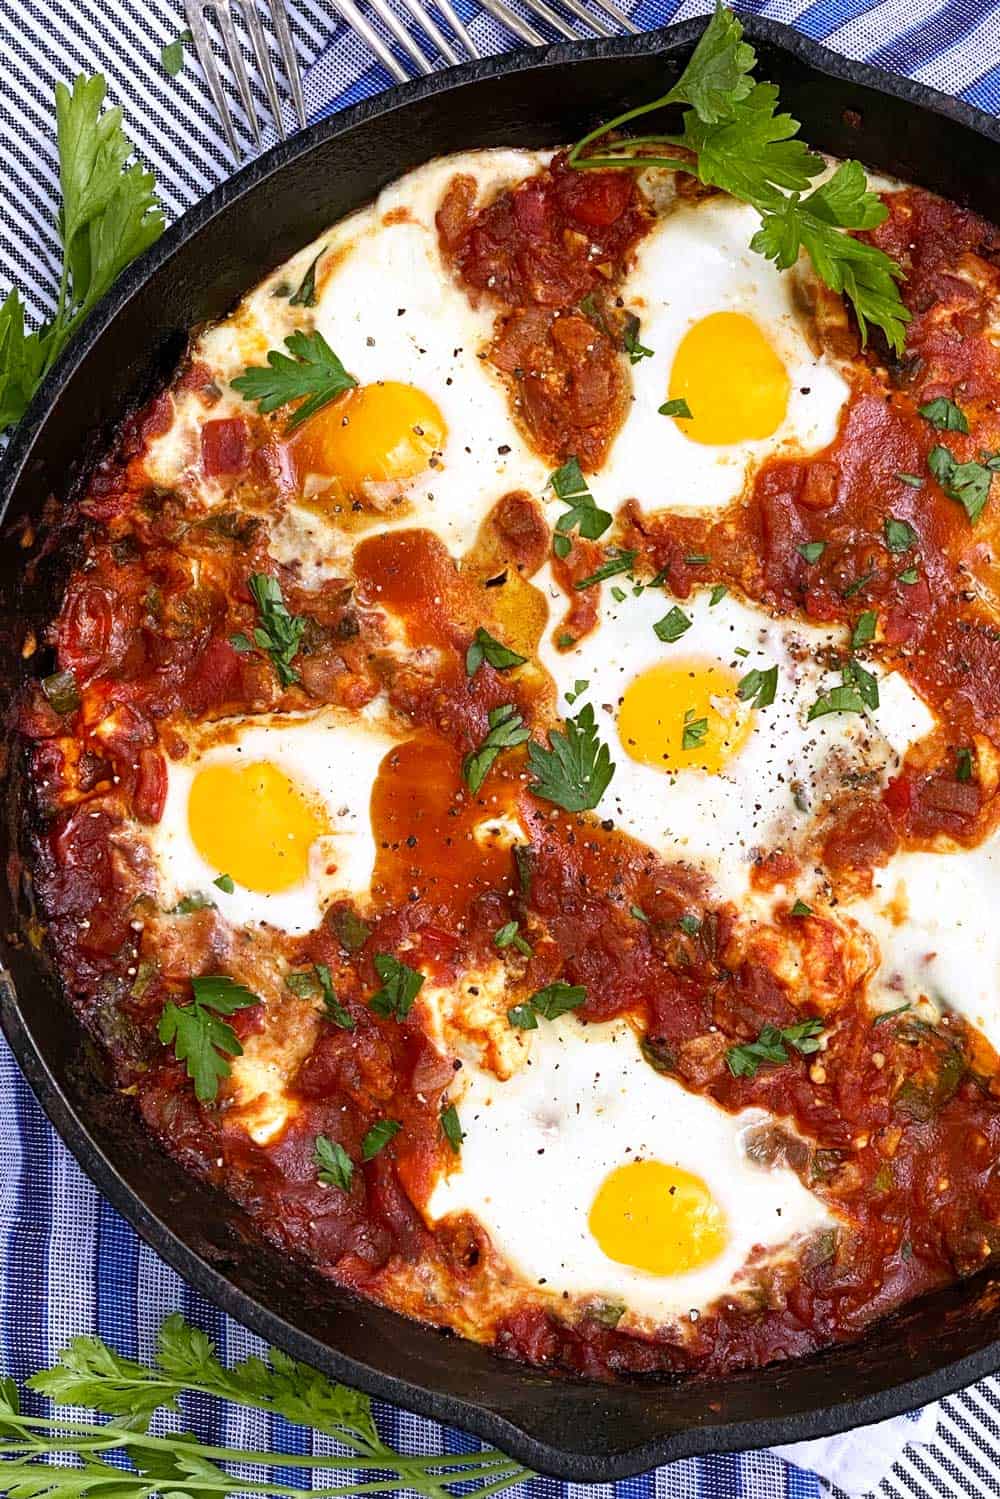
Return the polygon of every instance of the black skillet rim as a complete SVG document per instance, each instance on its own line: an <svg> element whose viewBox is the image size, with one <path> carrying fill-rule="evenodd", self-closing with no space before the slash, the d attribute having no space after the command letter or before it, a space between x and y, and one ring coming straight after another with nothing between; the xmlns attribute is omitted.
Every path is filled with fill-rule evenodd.
<svg viewBox="0 0 1000 1499"><path fill-rule="evenodd" d="M1000 1341L934 1371L855 1399L834 1402L823 1410L683 1430L609 1456L584 1455L539 1441L490 1408L420 1386L343 1355L307 1335L230 1282L190 1248L128 1186L90 1134L35 1045L21 1015L15 988L0 964L0 1026L46 1114L88 1177L148 1244L186 1280L228 1314L269 1341L345 1383L434 1420L463 1427L532 1468L562 1479L591 1483L616 1481L686 1457L793 1443L884 1420L947 1395L1000 1369ZM516 49L405 83L326 117L247 164L183 214L148 252L129 267L86 321L43 382L0 461L0 521L31 454L34 443L67 383L132 296L185 242L268 178L330 139L412 103L502 74L525 74L575 61L630 56L693 44L704 27L704 16L634 36ZM740 17L748 39L779 48L820 72L902 100L918 110L944 116L1000 146L1000 121L971 105L928 86L838 54L781 23L750 15Z"/></svg>

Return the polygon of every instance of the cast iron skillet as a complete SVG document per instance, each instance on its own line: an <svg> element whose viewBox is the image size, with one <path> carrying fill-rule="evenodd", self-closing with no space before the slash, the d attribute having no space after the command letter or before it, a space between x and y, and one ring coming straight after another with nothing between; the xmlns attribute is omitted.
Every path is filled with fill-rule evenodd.
<svg viewBox="0 0 1000 1499"><path fill-rule="evenodd" d="M31 891L17 858L23 833L16 748L5 769L7 883L0 892L2 1022L14 1052L51 1119L95 1184L160 1254L196 1287L244 1324L336 1378L484 1437L536 1469L577 1481L609 1481L687 1455L812 1438L894 1415L1000 1369L997 1315L1000 1285L984 1275L926 1299L879 1326L861 1343L800 1361L711 1382L575 1383L498 1359L484 1349L418 1325L329 1285L260 1242L243 1212L169 1161L106 1082L102 1058L67 1009L45 956L23 937L31 917ZM557 46L489 59L400 87L317 125L248 166L195 207L119 282L50 375L13 440L0 476L6 542L0 552L0 683L10 692L24 673L21 645L56 611L72 545L59 538L49 496L66 497L129 407L169 375L192 324L220 316L261 276L403 172L436 155L476 146L538 146L573 140L596 121L665 91L688 56L703 23L693 21L640 37ZM839 58L782 26L750 17L745 26L760 55L760 75L774 80L812 145L917 182L1000 219L1000 123L921 86Z"/></svg>

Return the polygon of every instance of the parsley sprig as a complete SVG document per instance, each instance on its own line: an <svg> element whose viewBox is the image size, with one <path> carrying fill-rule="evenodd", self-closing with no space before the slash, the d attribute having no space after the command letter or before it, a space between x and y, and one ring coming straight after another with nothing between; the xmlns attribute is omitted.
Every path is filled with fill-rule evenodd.
<svg viewBox="0 0 1000 1499"><path fill-rule="evenodd" d="M306 622L304 617L291 615L284 601L280 585L276 579L265 573L253 573L248 579L248 586L257 606L259 622L255 628L252 640L242 633L231 636L229 641L239 652L251 652L257 647L269 656L282 686L287 687L299 681L298 673L291 664L299 649Z"/></svg>
<svg viewBox="0 0 1000 1499"><path fill-rule="evenodd" d="M529 789L538 797L572 812L588 810L597 806L616 770L607 747L598 737L593 707L586 703L575 717L565 719L564 730L550 729L547 748L533 740L528 749L529 766L535 778Z"/></svg>
<svg viewBox="0 0 1000 1499"><path fill-rule="evenodd" d="M215 1099L220 1081L231 1074L229 1058L242 1056L243 1048L233 1028L220 1018L261 1002L258 996L225 974L192 978L193 1002L181 1007L169 1000L162 1012L158 1027L159 1040L166 1045L173 1045L176 1059L186 1063L188 1076L193 1080L197 1099L201 1102L209 1102Z"/></svg>
<svg viewBox="0 0 1000 1499"><path fill-rule="evenodd" d="M406 1019L426 977L389 953L376 953L373 960L376 972L381 982L381 988L369 999L369 1008L376 1014L384 1018Z"/></svg>
<svg viewBox="0 0 1000 1499"><path fill-rule="evenodd" d="M575 530L585 539L597 541L612 524L613 516L598 507L582 473L578 460L574 456L549 476L548 485L560 499L570 507L556 519L553 540L553 551L559 559L567 556L571 546L571 533Z"/></svg>
<svg viewBox="0 0 1000 1499"><path fill-rule="evenodd" d="M161 1325L154 1359L149 1365L124 1357L97 1336L76 1336L61 1353L56 1367L32 1375L27 1385L61 1407L83 1407L98 1411L98 1419L56 1414L23 1415L14 1380L0 1380L0 1418L4 1431L4 1486L9 1492L49 1499L152 1499L155 1494L197 1492L220 1499L229 1494L245 1499L264 1493L295 1499L302 1491L285 1483L248 1481L242 1464L298 1470L305 1480L315 1471L314 1499L333 1499L356 1492L360 1480L373 1492L414 1491L425 1499L448 1499L452 1485L474 1482L474 1499L482 1499L532 1475L493 1448L471 1454L404 1455L387 1446L379 1435L368 1399L275 1349L225 1367L207 1336L174 1313ZM207 1446L183 1429L152 1436L148 1428L155 1412L162 1409L176 1414L186 1392L263 1410L334 1439L338 1450L311 1456ZM114 1453L122 1465L110 1466L106 1459Z"/></svg>
<svg viewBox="0 0 1000 1499"><path fill-rule="evenodd" d="M308 334L299 328L284 340L287 353L272 349L267 353L267 366L251 366L230 382L233 388L266 415L298 399L303 401L289 417L285 427L286 433L291 433L320 410L346 391L357 386L357 380L348 372L318 329Z"/></svg>
<svg viewBox="0 0 1000 1499"><path fill-rule="evenodd" d="M508 1020L513 1027L521 1029L537 1029L539 1017L551 1021L583 1005L587 996L586 986L572 985L562 980L558 980L533 994L525 1001L508 1010Z"/></svg>
<svg viewBox="0 0 1000 1499"><path fill-rule="evenodd" d="M868 190L863 166L852 160L843 162L825 184L812 186L826 164L797 137L800 123L778 111L778 89L751 76L757 59L736 16L719 3L678 82L661 97L629 110L590 132L570 151L569 164L578 169L661 167L684 171L756 208L762 223L750 247L787 270L805 249L820 280L851 302L864 340L870 323L882 329L891 348L901 353L910 315L902 303L897 283L903 277L899 265L879 249L840 231L874 229L888 214L878 196ZM639 136L616 142L606 137L642 116L674 105L685 105L680 133ZM587 154L600 141L597 154Z"/></svg>
<svg viewBox="0 0 1000 1499"><path fill-rule="evenodd" d="M525 725L521 715L512 704L506 704L491 710L488 715L488 733L480 745L466 756L463 762L463 777L473 795L477 795L492 765L503 750L515 747L525 742L530 736L530 731Z"/></svg>
<svg viewBox="0 0 1000 1499"><path fill-rule="evenodd" d="M994 476L1000 472L1000 454L981 453L981 461L971 460L959 463L948 447L936 444L928 453L928 466L946 496L962 505L971 524L975 525L987 503Z"/></svg>
<svg viewBox="0 0 1000 1499"><path fill-rule="evenodd" d="M21 418L39 384L80 324L126 266L155 242L164 229L164 219L156 199L154 177L132 158L134 149L123 128L120 108L103 110L107 84L103 75L78 76L71 89L57 83L55 94L62 206L56 223L62 248L62 267L52 318L32 332L25 325L24 306L15 287L0 303L0 436Z"/></svg>
<svg viewBox="0 0 1000 1499"><path fill-rule="evenodd" d="M789 1060L789 1047L803 1055L815 1053L820 1047L819 1037L825 1027L822 1019L813 1018L779 1029L771 1025L763 1026L756 1041L729 1048L726 1053L726 1062L733 1077L754 1078L760 1066L766 1063L781 1065Z"/></svg>

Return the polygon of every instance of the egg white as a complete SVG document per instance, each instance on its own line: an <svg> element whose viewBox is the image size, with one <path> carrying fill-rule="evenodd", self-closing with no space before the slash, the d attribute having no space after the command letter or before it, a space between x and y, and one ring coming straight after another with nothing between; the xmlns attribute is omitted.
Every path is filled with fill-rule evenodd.
<svg viewBox="0 0 1000 1499"><path fill-rule="evenodd" d="M637 248L635 263L619 289L626 308L640 316L642 344L654 352L632 368L633 402L594 488L600 503L613 510L632 496L647 509L706 510L721 507L739 496L750 473L770 454L811 454L832 442L850 387L828 356L815 353L807 339L802 308L796 304L794 272L782 272L748 247L760 221L753 209L723 195L692 203L678 201L653 227ZM658 413L666 401L674 357L685 334L704 317L717 312L742 312L754 320L782 361L792 384L786 418L768 439L718 446L701 445L685 435L682 423Z"/></svg>
<svg viewBox="0 0 1000 1499"><path fill-rule="evenodd" d="M372 713L356 715L330 708L318 714L261 716L241 721L226 741L195 746L185 759L168 763L168 787L163 816L149 836L150 850L159 878L158 898L166 910L193 894L209 896L225 919L235 925L264 923L295 935L315 928L327 904L337 896L368 897L376 854L370 814L371 793L383 757L399 740L387 723ZM265 761L279 768L302 793L325 808L331 832L317 838L310 849L308 878L289 889L273 893L255 892L237 884L232 893L221 892L213 883L218 876L229 872L209 866L196 847L189 828L188 799L196 773L209 764L248 764Z"/></svg>
<svg viewBox="0 0 1000 1499"><path fill-rule="evenodd" d="M814 817L847 773L861 771L886 778L894 772L907 747L932 729L934 716L900 675L881 679L879 709L865 714L833 714L807 722L808 711L819 695L837 682L818 658L826 647L845 647L847 632L775 617L730 593L713 607L708 588L679 605L693 624L678 641L663 643L652 628L676 602L660 588L645 588L637 597L629 584L620 603L603 584L598 624L571 651L557 651L548 629L540 649L541 662L556 681L562 713L576 713L585 702L594 707L600 738L609 746L616 771L595 812L652 847L664 857L692 863L711 877L722 897L738 902L745 896L754 859L760 851L787 844ZM621 742L616 719L624 692L636 677L669 657L708 659L733 670L739 678L754 668L779 667L775 703L756 710L750 736L717 775L693 767L672 774L634 760ZM565 600L548 575L541 580L558 618ZM576 695L579 680L588 686Z"/></svg>
<svg viewBox="0 0 1000 1499"><path fill-rule="evenodd" d="M532 1032L529 1060L506 1082L470 1063L460 1073L460 1115L465 1137L459 1162L436 1186L426 1208L432 1222L463 1211L472 1215L488 1230L493 1246L523 1282L551 1293L603 1297L623 1302L632 1314L659 1321L702 1309L745 1280L743 1271L749 1256L759 1249L771 1260L789 1252L797 1239L835 1223L828 1210L786 1166L765 1169L749 1160L742 1146L742 1132L769 1117L757 1109L733 1115L655 1071L642 1059L634 1031L623 1021L585 1026L571 1015ZM727 1217L730 1238L719 1257L683 1275L658 1276L609 1259L590 1232L587 1216L603 1180L617 1167L642 1158L655 1159L699 1175Z"/></svg>

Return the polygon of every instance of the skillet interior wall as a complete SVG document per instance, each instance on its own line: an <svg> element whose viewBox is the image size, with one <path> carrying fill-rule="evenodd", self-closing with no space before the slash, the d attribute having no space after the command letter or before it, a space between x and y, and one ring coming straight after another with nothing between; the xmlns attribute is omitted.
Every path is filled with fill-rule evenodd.
<svg viewBox="0 0 1000 1499"><path fill-rule="evenodd" d="M442 1336L321 1283L258 1242L240 1210L189 1178L142 1133L129 1107L104 1087L102 1062L60 999L44 959L23 937L31 909L15 860L3 898L4 1026L42 1101L96 1183L182 1273L242 1321L332 1374L427 1414L467 1425L538 1468L579 1480L604 1481L682 1454L812 1437L859 1420L880 1418L996 1368L996 1289L981 1278L911 1308L857 1346L715 1384L572 1385L498 1360L480 1348ZM98 313L49 386L64 384L50 410L43 396L12 445L5 470L9 503L0 558L0 683L8 694L23 674L22 641L55 613L65 574L69 539L43 556L47 532L37 523L49 494L64 496L137 398L164 379L182 350L187 327L221 315L264 273L397 176L434 155L478 145L539 145L572 139L591 123L670 87L702 26L696 21L652 37L552 49L541 57L469 66L449 88L434 79L398 91L388 112L377 100L256 162L168 235L153 256L153 270L135 266ZM963 121L963 106L950 105L947 117L911 107L921 90L901 82L895 98L866 85L867 71L830 57L836 78L817 72L805 58L811 47L782 28L750 22L746 29L758 47L761 75L773 79L813 145L934 188L1000 218L1000 125L994 126L995 146ZM6 767L7 853L15 855L24 831L14 755ZM26 552L16 540L25 517L36 521L37 543ZM921 1389L908 1383L948 1366L947 1376Z"/></svg>

